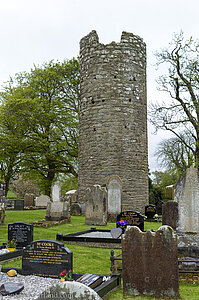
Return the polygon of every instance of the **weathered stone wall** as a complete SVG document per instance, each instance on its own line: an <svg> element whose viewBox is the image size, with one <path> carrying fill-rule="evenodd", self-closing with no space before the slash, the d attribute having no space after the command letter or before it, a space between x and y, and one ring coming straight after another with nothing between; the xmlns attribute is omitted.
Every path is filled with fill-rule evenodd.
<svg viewBox="0 0 199 300"><path fill-rule="evenodd" d="M82 39L80 43L81 92L80 109L79 163L78 198L81 203L87 200L84 197L86 189L95 184L99 184L105 186L106 181L110 175L118 175L121 179L123 184L122 191L122 209L125 210L131 209L140 211L144 214L144 208L148 201L148 176L147 121L146 80L146 48L145 44L141 38L130 33L123 32L120 43L113 42L107 45L99 43L97 32L93 31Z"/></svg>

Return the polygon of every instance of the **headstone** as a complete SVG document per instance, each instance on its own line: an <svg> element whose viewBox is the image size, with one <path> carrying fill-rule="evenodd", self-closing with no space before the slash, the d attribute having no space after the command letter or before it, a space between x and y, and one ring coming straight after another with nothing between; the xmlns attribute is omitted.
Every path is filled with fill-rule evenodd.
<svg viewBox="0 0 199 300"><path fill-rule="evenodd" d="M51 188L52 198L52 202L57 202L55 201L59 202L61 198L61 187L60 182L56 181L58 182L55 182L53 183Z"/></svg>
<svg viewBox="0 0 199 300"><path fill-rule="evenodd" d="M86 206L86 221L85 219L86 224L91 225L106 225L107 223L107 190L99 185L95 185L90 188L87 189L86 198L87 199Z"/></svg>
<svg viewBox="0 0 199 300"><path fill-rule="evenodd" d="M62 243L51 240L39 240L33 242L29 245L23 250L22 259L22 269L25 274L49 277L59 278L59 274L64 270L67 272L73 268L73 254L68 248L64 247L64 244Z"/></svg>
<svg viewBox="0 0 199 300"><path fill-rule="evenodd" d="M106 185L108 193L108 215L110 215L109 219L112 220L114 220L112 219L121 212L121 208L122 186L122 182L119 176L115 175L111 175L107 180Z"/></svg>
<svg viewBox="0 0 199 300"><path fill-rule="evenodd" d="M30 194L26 193L24 197L24 206L27 207L34 206L34 194Z"/></svg>
<svg viewBox="0 0 199 300"><path fill-rule="evenodd" d="M14 210L24 210L24 199L15 199L14 202Z"/></svg>
<svg viewBox="0 0 199 300"><path fill-rule="evenodd" d="M50 202L50 197L46 195L42 195L38 197L35 199L35 206L38 207L45 207L46 209L48 202Z"/></svg>
<svg viewBox="0 0 199 300"><path fill-rule="evenodd" d="M68 222L70 222L69 207L69 203L67 202L62 202L58 201L52 202L51 201L47 203L46 216L46 220L53 221L68 220Z"/></svg>
<svg viewBox="0 0 199 300"><path fill-rule="evenodd" d="M12 223L8 224L8 241L15 240L16 242L16 248L19 249L20 249L27 246L28 245L33 241L33 225L31 224L20 222L16 222L18 223Z"/></svg>
<svg viewBox="0 0 199 300"><path fill-rule="evenodd" d="M23 283L10 282L6 282L0 286L0 294L3 296L7 296L20 293L24 288L24 287Z"/></svg>
<svg viewBox="0 0 199 300"><path fill-rule="evenodd" d="M77 201L77 190L70 190L67 192L66 193L64 199L65 197L66 201L69 201L71 206L72 203L76 203Z"/></svg>
<svg viewBox="0 0 199 300"><path fill-rule="evenodd" d="M154 218L155 213L156 215L156 206L151 204L146 206L145 207L145 216L146 216L148 220L153 220Z"/></svg>
<svg viewBox="0 0 199 300"><path fill-rule="evenodd" d="M130 211L125 211L120 213L117 217L116 227L121 227L119 222L122 220L125 220L127 222L126 227L129 226L136 226L140 228L140 230L144 231L144 216L138 212L136 211L132 211L128 210Z"/></svg>
<svg viewBox="0 0 199 300"><path fill-rule="evenodd" d="M122 234L123 232L121 228L119 227L117 228L112 228L110 232L112 237L115 238L119 238Z"/></svg>
<svg viewBox="0 0 199 300"><path fill-rule="evenodd" d="M175 230L176 230L178 218L178 203L174 201L167 201L169 202L165 202L162 207L162 225L167 225L171 227Z"/></svg>
<svg viewBox="0 0 199 300"><path fill-rule="evenodd" d="M122 237L122 258L123 280L123 291L124 295L138 296L139 295L148 295L163 298L177 298L179 294L178 267L178 262L177 239L171 227L167 226L162 226L155 232L149 231L143 232L138 228L133 226L126 229L125 233Z"/></svg>
<svg viewBox="0 0 199 300"><path fill-rule="evenodd" d="M102 298L91 288L81 283L74 281L67 281L62 283L58 282L56 286L52 286L40 294L37 300L52 300L63 299L78 300L76 299L83 300L102 300ZM52 296L55 295L54 297Z"/></svg>
<svg viewBox="0 0 199 300"><path fill-rule="evenodd" d="M82 213L82 209L80 204L78 203L72 203L71 207L70 208L70 215L75 216L80 216Z"/></svg>
<svg viewBox="0 0 199 300"><path fill-rule="evenodd" d="M191 249L191 253L194 254L193 247L198 249L199 241L199 173L198 169L192 166L187 169L185 174L181 177L177 183L175 192L175 196L174 200L178 203L178 221L176 230L178 237L178 248L184 248Z"/></svg>
<svg viewBox="0 0 199 300"><path fill-rule="evenodd" d="M162 215L162 206L164 202L161 200L159 200L155 203L156 207L156 211L159 217L160 216Z"/></svg>
<svg viewBox="0 0 199 300"><path fill-rule="evenodd" d="M0 205L0 224L4 224L5 222L5 203L1 202Z"/></svg>
<svg viewBox="0 0 199 300"><path fill-rule="evenodd" d="M178 182L176 186L175 195L175 201L178 202L178 213L179 211L178 225L177 230L180 232L186 232L199 233L199 174L198 169L197 169L192 166L188 169L187 168L186 174L181 177Z"/></svg>

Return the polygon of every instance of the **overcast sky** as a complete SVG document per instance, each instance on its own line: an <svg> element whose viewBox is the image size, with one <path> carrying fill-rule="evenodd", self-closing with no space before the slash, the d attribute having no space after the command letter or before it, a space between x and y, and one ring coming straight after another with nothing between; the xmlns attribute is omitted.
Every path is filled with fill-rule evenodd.
<svg viewBox="0 0 199 300"><path fill-rule="evenodd" d="M162 48L166 47L171 40L174 33L179 33L182 29L187 37L193 36L194 40L198 38L199 22L199 0L169 0L165 1L157 0L0 0L0 39L1 43L0 52L0 86L16 73L24 71L29 71L34 64L38 66L53 59L61 61L75 57L79 54L79 42L82 37L86 35L92 30L96 30L99 36L100 42L106 44L114 41L119 43L122 31L131 32L143 38L147 45L147 83L148 103L162 99L163 95L157 91L157 85L155 81L160 73L156 69L154 52ZM152 135L153 130L149 124L149 165L151 170L159 169L153 156L154 150L158 142L166 136L161 132L156 136Z"/></svg>

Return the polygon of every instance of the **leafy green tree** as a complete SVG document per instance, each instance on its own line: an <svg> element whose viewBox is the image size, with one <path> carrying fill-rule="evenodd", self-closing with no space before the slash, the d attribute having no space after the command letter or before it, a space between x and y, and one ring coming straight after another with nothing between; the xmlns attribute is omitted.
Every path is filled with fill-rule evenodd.
<svg viewBox="0 0 199 300"><path fill-rule="evenodd" d="M1 94L1 106L0 117L2 112L10 116L9 122L11 123L11 127L17 129L17 141L11 139L13 145L20 149L20 172L25 174L38 182L46 194L50 196L50 191L52 183L56 176L61 173L77 175L78 137L78 126L79 122L78 118L79 110L78 106L80 73L79 72L79 60L73 59L62 62L64 63L51 61L42 65L41 67L35 67L28 73L26 72L17 74L15 78L11 78L9 82Z"/></svg>
<svg viewBox="0 0 199 300"><path fill-rule="evenodd" d="M169 96L171 100L162 101L162 103L158 103L151 105L149 112L150 120L157 130L161 129L169 131L173 133L177 137L178 141L185 145L188 150L189 148L190 155L193 156L195 164L198 168L199 156L199 41L194 41L192 37L186 41L182 32L180 34L176 34L169 45L169 47L161 51L156 53L158 65L163 63L168 66L168 70L166 74L161 76L158 81L159 90L166 92ZM189 132L195 143L191 144L187 143L185 132Z"/></svg>

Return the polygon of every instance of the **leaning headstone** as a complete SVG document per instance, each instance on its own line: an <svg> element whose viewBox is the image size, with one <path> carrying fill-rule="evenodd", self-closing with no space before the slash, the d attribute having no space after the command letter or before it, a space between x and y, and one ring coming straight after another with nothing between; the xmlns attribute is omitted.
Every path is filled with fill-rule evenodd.
<svg viewBox="0 0 199 300"><path fill-rule="evenodd" d="M167 225L171 227L175 230L176 230L177 223L178 219L178 203L174 201L167 201L169 202L165 202L162 207L162 225Z"/></svg>
<svg viewBox="0 0 199 300"><path fill-rule="evenodd" d="M37 300L50 300L63 299L78 300L76 299L82 300L102 300L102 298L91 288L81 283L74 281L68 281L60 283L59 282L56 286L52 286L40 294Z"/></svg>
<svg viewBox="0 0 199 300"><path fill-rule="evenodd" d="M34 194L30 194L26 193L24 197L24 206L27 207L34 206Z"/></svg>
<svg viewBox="0 0 199 300"><path fill-rule="evenodd" d="M185 174L181 177L177 183L175 193L175 199L178 203L178 223L177 227L178 241L178 248L198 248L199 240L199 173L198 169L192 166L187 169Z"/></svg>
<svg viewBox="0 0 199 300"><path fill-rule="evenodd" d="M50 203L50 197L46 195L42 195L38 197L35 199L35 206L39 208L42 207L46 208L48 203L49 201Z"/></svg>
<svg viewBox="0 0 199 300"><path fill-rule="evenodd" d="M23 272L27 275L35 275L39 276L59 278L59 274L63 271L69 272L73 267L73 253L67 248L63 246L65 244L51 240L39 240L33 242L29 245L23 250L22 259L22 266Z"/></svg>
<svg viewBox="0 0 199 300"><path fill-rule="evenodd" d="M56 202L57 201L59 202L61 198L61 187L60 182L56 181L58 182L54 182L52 185L51 190L51 194L52 202Z"/></svg>
<svg viewBox="0 0 199 300"><path fill-rule="evenodd" d="M123 289L124 295L138 296L139 295L148 295L163 298L177 298L179 294L178 267L178 262L177 239L171 227L165 226L160 227L157 232L148 231L143 232L138 228L133 226L126 229L125 233L122 237L122 258L123 280Z"/></svg>
<svg viewBox="0 0 199 300"><path fill-rule="evenodd" d="M70 208L70 215L75 216L80 216L82 213L82 209L80 204L78 203L72 203L71 207Z"/></svg>
<svg viewBox="0 0 199 300"><path fill-rule="evenodd" d="M25 247L30 244L33 240L33 225L31 224L20 222L16 222L18 223L12 223L8 224L8 241L10 241L15 240L16 244L16 249L21 249Z"/></svg>
<svg viewBox="0 0 199 300"><path fill-rule="evenodd" d="M106 225L107 223L107 190L99 185L95 185L90 188L87 189L86 198L87 199L86 206L86 221L85 219L86 224L91 225Z"/></svg>
<svg viewBox="0 0 199 300"><path fill-rule="evenodd" d="M151 204L146 206L145 207L145 215L147 218L147 220L153 220L156 213L156 206Z"/></svg>
<svg viewBox="0 0 199 300"><path fill-rule="evenodd" d="M128 210L130 211L124 211L120 213L117 217L116 226L122 228L123 226L121 221L126 221L126 225L125 227L131 226L135 226L139 227L140 230L144 231L144 217L140 212L134 211L132 211Z"/></svg>
<svg viewBox="0 0 199 300"><path fill-rule="evenodd" d="M116 175L111 175L107 180L106 185L108 193L108 220L114 222L116 218L116 217L121 211L121 206L122 188L122 181L120 177Z"/></svg>

